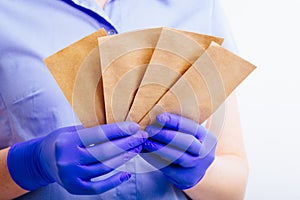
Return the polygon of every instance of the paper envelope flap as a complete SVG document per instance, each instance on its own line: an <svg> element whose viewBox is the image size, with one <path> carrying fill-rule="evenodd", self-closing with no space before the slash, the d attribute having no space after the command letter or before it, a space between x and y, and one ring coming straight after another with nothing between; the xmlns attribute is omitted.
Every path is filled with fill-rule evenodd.
<svg viewBox="0 0 300 200"><path fill-rule="evenodd" d="M101 76L98 46L97 38L107 35L106 34L103 28L74 43L58 52L48 57L44 61L50 71L77 115L85 127L87 127L99 124L105 123L103 103L102 84L100 80Z"/></svg>
<svg viewBox="0 0 300 200"><path fill-rule="evenodd" d="M155 104L189 67L202 55L212 41L217 41L220 45L224 40L221 38L195 33L176 30L168 28L164 28L162 31L150 62L147 68L143 78L126 119L137 122L141 120Z"/></svg>
<svg viewBox="0 0 300 200"><path fill-rule="evenodd" d="M134 97L135 92L142 78L146 68L151 58L162 28L156 28L154 29L148 29L135 31L113 36L107 40L99 39L99 44L103 85L105 110L107 123L111 123L120 121L124 121L129 108Z"/></svg>
<svg viewBox="0 0 300 200"><path fill-rule="evenodd" d="M169 112L181 115L194 120L200 123L204 122L225 100L236 87L255 69L255 66L236 55L232 53L215 43L212 43L205 53L192 65L170 89L144 118L140 122L141 126L144 127L155 120L155 116L162 112Z"/></svg>

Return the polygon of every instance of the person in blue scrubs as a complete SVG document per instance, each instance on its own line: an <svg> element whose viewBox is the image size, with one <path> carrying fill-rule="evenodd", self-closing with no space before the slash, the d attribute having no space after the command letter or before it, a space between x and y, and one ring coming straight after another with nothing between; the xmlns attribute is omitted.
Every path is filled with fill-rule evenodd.
<svg viewBox="0 0 300 200"><path fill-rule="evenodd" d="M95 0L25 0L0 1L0 189L0 199L172 199L243 199L248 175L248 165L242 137L235 94L231 95L221 109L225 114L217 145L215 145L216 140L206 128L188 119L167 113L157 116L157 124L163 126L162 132L156 125L149 125L144 132L134 122L123 122L84 129L74 116L74 112L45 65L43 59L78 40L102 28L109 34L117 34L135 30L162 26L218 36L224 38L224 47L236 53L236 48L223 12L219 0L191 0L187 1L171 0ZM159 153L149 154L142 159L136 159L141 152L153 152L168 143L168 138L182 138L175 150L182 148L185 150L178 161L162 168L157 167L174 155L174 150L166 148ZM152 166L157 169L142 173L133 173ZM187 149L181 146L184 140L190 145ZM97 153L97 157L91 156L90 151ZM210 119L206 126L213 123L214 119ZM119 167L123 170L114 170Z"/></svg>

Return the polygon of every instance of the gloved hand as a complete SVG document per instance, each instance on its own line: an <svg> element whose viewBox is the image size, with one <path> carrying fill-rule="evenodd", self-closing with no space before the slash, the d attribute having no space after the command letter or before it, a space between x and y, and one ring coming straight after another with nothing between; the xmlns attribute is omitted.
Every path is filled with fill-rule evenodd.
<svg viewBox="0 0 300 200"><path fill-rule="evenodd" d="M91 181L92 178L107 174L116 168L120 166L138 154L142 149L142 145L146 140L148 136L146 132L139 130L139 126L132 122L123 122L121 123L111 124L88 128L68 127L59 129L43 137L15 144L10 148L7 160L9 171L13 179L18 185L27 190L34 190L53 182L57 182L68 191L73 194L99 194L119 185L130 178L130 174L126 172L119 172L103 180L97 181Z"/></svg>
<svg viewBox="0 0 300 200"><path fill-rule="evenodd" d="M163 113L156 117L157 125L150 125L145 129L149 135L149 139L144 144L143 153L140 154L144 159L158 169L160 169L167 178L178 188L182 190L190 188L197 184L203 177L207 169L213 161L215 156L215 150L217 142L216 137L203 127L197 123L189 119L176 115L168 113Z"/></svg>

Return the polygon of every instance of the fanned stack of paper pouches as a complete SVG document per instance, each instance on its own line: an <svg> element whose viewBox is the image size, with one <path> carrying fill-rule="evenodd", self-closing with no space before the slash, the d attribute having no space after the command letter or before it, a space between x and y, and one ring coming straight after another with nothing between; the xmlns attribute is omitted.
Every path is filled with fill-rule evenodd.
<svg viewBox="0 0 300 200"><path fill-rule="evenodd" d="M79 118L85 127L95 126L95 125L129 120L137 122L143 127L153 122L157 114L163 112L169 112L182 115L201 123L207 119L225 100L238 85L254 70L255 66L220 46L224 40L217 37L167 28L153 28L124 33L116 35L107 36L103 28L45 59L46 64L52 74Z"/></svg>

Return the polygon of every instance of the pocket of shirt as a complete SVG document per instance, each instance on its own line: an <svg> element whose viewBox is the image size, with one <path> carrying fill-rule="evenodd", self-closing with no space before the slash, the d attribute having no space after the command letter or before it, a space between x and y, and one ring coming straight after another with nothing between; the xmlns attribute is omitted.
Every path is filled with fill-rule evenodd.
<svg viewBox="0 0 300 200"><path fill-rule="evenodd" d="M3 99L1 93L0 96L0 149L6 148L6 147L10 146L12 137L12 133L9 121L7 107Z"/></svg>

